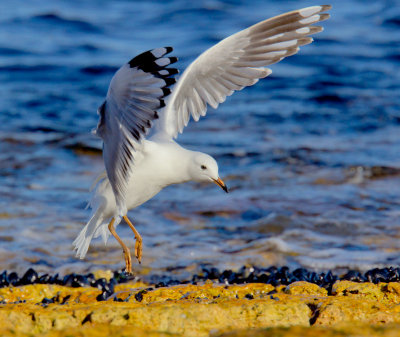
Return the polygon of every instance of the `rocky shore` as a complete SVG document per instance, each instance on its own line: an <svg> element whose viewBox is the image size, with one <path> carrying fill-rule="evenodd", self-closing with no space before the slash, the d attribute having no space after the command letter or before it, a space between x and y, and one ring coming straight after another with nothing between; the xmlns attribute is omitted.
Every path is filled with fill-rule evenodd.
<svg viewBox="0 0 400 337"><path fill-rule="evenodd" d="M39 275L31 268L22 277L5 271L0 276L0 336L210 336L322 336L400 336L400 268L375 269L362 274L353 270L339 276L330 273L320 274L301 269L291 271L286 267L264 269L251 267L242 269L237 272L206 269L199 275L194 275L191 280L179 281L162 277L152 284L128 276L121 272L99 272L94 274L57 276Z"/></svg>

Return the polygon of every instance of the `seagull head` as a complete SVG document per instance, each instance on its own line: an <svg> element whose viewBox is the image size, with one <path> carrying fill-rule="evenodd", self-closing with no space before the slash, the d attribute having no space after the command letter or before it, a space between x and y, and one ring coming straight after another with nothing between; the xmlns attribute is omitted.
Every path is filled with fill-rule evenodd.
<svg viewBox="0 0 400 337"><path fill-rule="evenodd" d="M212 182L216 184L220 187L228 194L228 188L219 176L218 173L218 165L215 159L209 155L205 154L206 153L195 152L190 163L190 170L191 180L198 182Z"/></svg>

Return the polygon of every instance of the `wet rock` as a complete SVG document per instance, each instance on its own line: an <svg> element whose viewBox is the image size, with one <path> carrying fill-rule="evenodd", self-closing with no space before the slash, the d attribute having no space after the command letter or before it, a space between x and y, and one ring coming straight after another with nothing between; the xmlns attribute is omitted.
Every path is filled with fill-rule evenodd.
<svg viewBox="0 0 400 337"><path fill-rule="evenodd" d="M80 287L89 286L90 284L88 278L82 275L72 274L68 274L70 275L66 275L63 280L62 285L72 287Z"/></svg>
<svg viewBox="0 0 400 337"><path fill-rule="evenodd" d="M391 267L390 267L388 271L388 275L389 279L385 281L388 282L399 282L400 280L400 267L395 268Z"/></svg>
<svg viewBox="0 0 400 337"><path fill-rule="evenodd" d="M5 287L9 285L9 281L7 273L7 271L3 271L0 275L0 288Z"/></svg>
<svg viewBox="0 0 400 337"><path fill-rule="evenodd" d="M309 277L309 272L304 268L299 268L295 270L294 270L292 274L293 275L291 279L293 279L293 281L308 281Z"/></svg>
<svg viewBox="0 0 400 337"><path fill-rule="evenodd" d="M48 282L48 284L62 284L62 280L59 279L59 275L58 273L56 274L51 276Z"/></svg>
<svg viewBox="0 0 400 337"><path fill-rule="evenodd" d="M36 271L31 268L23 275L19 282L20 285L24 285L33 284L38 281L38 275Z"/></svg>
<svg viewBox="0 0 400 337"><path fill-rule="evenodd" d="M381 283L396 282L400 280L400 268L389 268L375 269L368 271L364 274L358 271L349 271L340 277L333 274L330 270L326 273L318 273L309 271L303 268L299 268L293 271L284 266L279 268L273 266L268 268L261 268L244 266L237 271L229 270L220 271L215 268L203 268L201 274L195 275L188 281L179 281L167 275L153 276L148 278L151 284L155 284L155 287L164 287L188 283L201 283L208 280L211 280L226 284L266 283L274 286L287 285L299 281L303 281L315 284L326 289L330 293L335 282L340 279L358 282L363 282L368 281L376 284ZM109 295L113 294L115 285L126 283L137 283L139 278L135 276L129 275L122 271L110 272L112 271L99 271L85 275L73 274L69 274L60 279L59 274L51 275L38 275L33 269L29 269L20 279L16 273L4 271L0 274L0 288L11 285L15 286L34 283L47 284L64 285L72 287L79 287L90 286L101 290ZM100 278L97 276L105 276Z"/></svg>
<svg viewBox="0 0 400 337"><path fill-rule="evenodd" d="M113 274L113 278L116 282L117 284L122 283L123 283L134 280L136 278L133 276L128 274L124 271L115 271Z"/></svg>
<svg viewBox="0 0 400 337"><path fill-rule="evenodd" d="M135 294L135 296L134 296L137 301L140 302L143 300L143 294L146 294L147 292L147 290L142 290Z"/></svg>
<svg viewBox="0 0 400 337"><path fill-rule="evenodd" d="M104 278L99 278L101 279L97 279L92 286L93 287L97 288L101 290L107 290L104 288L106 288L108 283L106 279Z"/></svg>
<svg viewBox="0 0 400 337"><path fill-rule="evenodd" d="M367 280L364 275L362 275L359 271L349 270L342 278L343 280L347 280L357 282L364 282Z"/></svg>
<svg viewBox="0 0 400 337"><path fill-rule="evenodd" d="M230 284L237 283L238 279L237 274L235 273L231 270L225 270L219 277L219 282L222 283Z"/></svg>
<svg viewBox="0 0 400 337"><path fill-rule="evenodd" d="M17 273L13 272L8 275L8 280L9 284L14 286L18 285L19 281L19 277L18 277Z"/></svg>
<svg viewBox="0 0 400 337"><path fill-rule="evenodd" d="M57 297L54 297L50 299L45 297L41 302L43 304L48 304L55 303L55 298Z"/></svg>
<svg viewBox="0 0 400 337"><path fill-rule="evenodd" d="M96 298L97 301L106 301L111 294L107 293L109 292L103 291L102 290L101 294L99 294Z"/></svg>
<svg viewBox="0 0 400 337"><path fill-rule="evenodd" d="M37 281L37 283L44 284L50 284L51 276L47 274L43 274L45 275L40 276Z"/></svg>
<svg viewBox="0 0 400 337"><path fill-rule="evenodd" d="M91 286L92 284L92 283L96 281L96 279L93 273L88 273L90 274L86 274L85 276L88 281Z"/></svg>
<svg viewBox="0 0 400 337"><path fill-rule="evenodd" d="M216 268L215 268L208 269L203 269L204 274L204 278L202 279L207 279L214 280L219 279L220 275L220 273L218 269Z"/></svg>

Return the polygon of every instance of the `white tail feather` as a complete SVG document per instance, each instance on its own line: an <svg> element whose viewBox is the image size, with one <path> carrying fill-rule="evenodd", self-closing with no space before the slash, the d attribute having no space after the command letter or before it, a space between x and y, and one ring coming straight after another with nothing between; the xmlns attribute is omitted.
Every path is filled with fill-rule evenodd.
<svg viewBox="0 0 400 337"><path fill-rule="evenodd" d="M115 200L110 200L113 196L110 184L104 171L96 180L95 188L91 200L88 205L94 210L90 219L73 243L74 249L76 252L76 256L82 259L86 256L91 240L101 235L105 244L106 244L110 233L108 229L108 224L112 217L112 209L115 209ZM114 217L114 226L116 227L122 219L119 217Z"/></svg>
<svg viewBox="0 0 400 337"><path fill-rule="evenodd" d="M91 241L94 236L100 228L107 228L104 220L103 207L99 206L96 210L93 215L84 228L83 228L78 236L73 243L74 247L76 251L76 256L83 260L88 250Z"/></svg>
<svg viewBox="0 0 400 337"><path fill-rule="evenodd" d="M109 234L110 236L110 232L108 229L108 225L107 223L103 223L103 225L98 226L98 227L95 233L94 234L94 238L96 238L100 236L101 234L104 244L106 245L108 240Z"/></svg>

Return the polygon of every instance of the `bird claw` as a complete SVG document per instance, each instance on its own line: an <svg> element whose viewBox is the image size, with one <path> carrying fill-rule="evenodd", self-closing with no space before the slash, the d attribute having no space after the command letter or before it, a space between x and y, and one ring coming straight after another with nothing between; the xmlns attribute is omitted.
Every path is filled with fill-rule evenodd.
<svg viewBox="0 0 400 337"><path fill-rule="evenodd" d="M136 241L135 246L135 255L138 260L139 263L141 263L142 253L142 238L140 237L135 237Z"/></svg>
<svg viewBox="0 0 400 337"><path fill-rule="evenodd" d="M135 255L138 260L139 263L141 263L142 253L142 238L141 236L126 215L125 217L124 215L124 219L134 233L136 242L135 243Z"/></svg>
<svg viewBox="0 0 400 337"><path fill-rule="evenodd" d="M126 266L125 272L130 275L132 274L132 268L131 255L129 250L128 247L126 251L124 251L124 254Z"/></svg>

